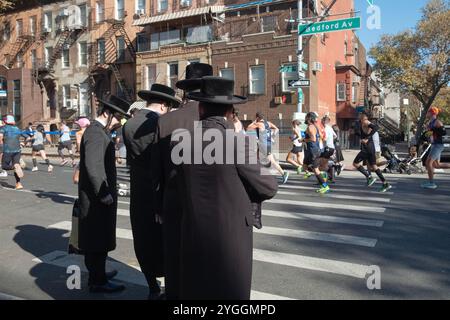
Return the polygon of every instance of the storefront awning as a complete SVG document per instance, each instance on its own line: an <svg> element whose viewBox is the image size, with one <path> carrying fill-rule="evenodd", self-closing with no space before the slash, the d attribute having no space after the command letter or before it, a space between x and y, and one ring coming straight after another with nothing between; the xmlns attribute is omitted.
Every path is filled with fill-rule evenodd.
<svg viewBox="0 0 450 320"><path fill-rule="evenodd" d="M224 6L206 6L208 7L203 7L189 10L185 10L176 12L149 17L142 18L134 21L132 26L143 26L160 22L168 21L183 18L201 15L211 13L220 13L224 12L225 8Z"/></svg>

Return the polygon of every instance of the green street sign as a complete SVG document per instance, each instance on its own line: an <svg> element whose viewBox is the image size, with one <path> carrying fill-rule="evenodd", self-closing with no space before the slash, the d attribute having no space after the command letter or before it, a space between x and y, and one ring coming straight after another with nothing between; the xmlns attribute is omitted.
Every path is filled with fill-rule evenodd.
<svg viewBox="0 0 450 320"><path fill-rule="evenodd" d="M313 24L299 25L298 30L299 35L311 35L316 34L333 32L345 30L356 29L361 29L361 17L356 17L354 18L343 19L327 21L315 23Z"/></svg>
<svg viewBox="0 0 450 320"><path fill-rule="evenodd" d="M304 62L302 62L301 67L302 65L302 70L305 71L309 70L308 69L308 64Z"/></svg>

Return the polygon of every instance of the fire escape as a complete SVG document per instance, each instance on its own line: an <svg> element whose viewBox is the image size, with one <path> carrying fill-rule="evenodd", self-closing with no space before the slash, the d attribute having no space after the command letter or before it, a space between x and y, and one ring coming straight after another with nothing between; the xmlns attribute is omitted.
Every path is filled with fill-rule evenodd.
<svg viewBox="0 0 450 320"><path fill-rule="evenodd" d="M9 57L8 62L7 64L8 68L12 68L17 61L19 57L23 57L24 55L33 44L34 42L35 37L30 35L20 35L16 41L10 49Z"/></svg>
<svg viewBox="0 0 450 320"><path fill-rule="evenodd" d="M98 94L98 86L100 81L98 77L101 75L101 70L109 70L114 76L118 88L124 99L130 102L134 102L134 91L127 84L121 72L121 65L126 63L135 62L136 52L131 40L128 35L124 27L124 22L116 20L106 20L111 25L100 38L104 40L104 48L99 48L98 42L91 44L90 65L89 76L90 74L90 94L94 93ZM116 37L122 37L126 48L121 57L121 52L119 52L115 42ZM127 61L125 52L128 50L131 61Z"/></svg>

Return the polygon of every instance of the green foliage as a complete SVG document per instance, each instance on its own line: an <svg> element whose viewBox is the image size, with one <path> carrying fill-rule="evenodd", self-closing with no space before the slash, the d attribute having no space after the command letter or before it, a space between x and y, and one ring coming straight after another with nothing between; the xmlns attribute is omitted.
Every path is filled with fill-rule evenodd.
<svg viewBox="0 0 450 320"><path fill-rule="evenodd" d="M413 30L407 30L395 35L384 35L379 42L370 50L369 54L376 62L374 68L378 73L383 84L391 89L404 93L413 94L422 104L424 111L418 125L418 136L421 132L427 111L443 88L446 88L450 80L450 23L450 0L430 0L422 10L422 17Z"/></svg>

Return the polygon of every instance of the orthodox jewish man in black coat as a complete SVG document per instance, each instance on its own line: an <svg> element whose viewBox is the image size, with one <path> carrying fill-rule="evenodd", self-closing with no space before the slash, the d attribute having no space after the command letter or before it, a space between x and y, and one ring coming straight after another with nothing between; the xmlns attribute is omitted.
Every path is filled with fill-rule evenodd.
<svg viewBox="0 0 450 320"><path fill-rule="evenodd" d="M208 135L213 135L213 139L204 137L199 143L197 138L198 132L189 134L192 138L187 146L184 140L186 132L172 150L172 157L180 156L182 161L177 167L177 180L179 187L179 197L183 210L181 223L180 288L180 299L187 300L193 299L208 300L250 300L252 272L252 255L253 245L252 234L253 220L251 203L264 201L275 196L278 186L275 176L262 174L262 168L257 162L255 150L250 150L251 145L256 146L256 141L250 142L250 137L235 132L231 118L234 104L246 103L246 98L233 95L234 81L218 77L203 77L200 92L188 93L187 98L199 101L200 124L193 130ZM230 139L234 140L234 147L229 147L231 143ZM176 139L173 134L172 140Z"/></svg>
<svg viewBox="0 0 450 320"><path fill-rule="evenodd" d="M156 161L151 167L160 175L158 180L160 193L158 198L159 202L159 212L161 213L163 221L163 227L165 270L165 292L167 300L177 300L179 297L179 284L180 264L179 260L180 250L180 228L182 208L180 202L173 200L178 198L178 192L176 180L176 170L171 158L171 141L172 133L180 129L194 130L194 122L199 120L198 101L194 101L187 98L188 93L200 90L203 76L213 76L213 69L211 65L203 63L191 63L186 68L186 78L176 83L177 88L183 90L184 94L184 100L181 106L177 109L160 117L158 125L158 147L159 155L152 158Z"/></svg>
<svg viewBox="0 0 450 320"><path fill-rule="evenodd" d="M120 127L121 120L126 117L130 104L112 95L108 101L99 100L99 114L95 121L87 128L83 136L80 149L79 198L80 211L79 222L79 249L85 253L85 263L89 273L89 287L91 292L98 292L109 293L124 290L124 286L108 281L116 275L118 271L113 271L108 274L105 270L105 265L108 252L113 251L116 246L117 189L115 157L115 149L110 132Z"/></svg>
<svg viewBox="0 0 450 320"><path fill-rule="evenodd" d="M150 91L139 91L138 96L147 102L147 106L135 113L133 118L126 123L123 129L124 142L130 157L130 184L131 188L130 215L136 256L149 286L149 299L159 299L161 290L155 278L164 276L164 264L163 249L162 228L156 212L156 191L157 187L155 175L155 171L160 169L152 167L152 158L155 154L156 136L158 120L160 116L168 112L173 108L178 108L181 102L175 95L175 91L171 88L160 84L154 84Z"/></svg>

